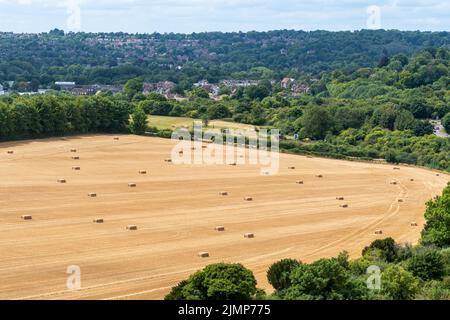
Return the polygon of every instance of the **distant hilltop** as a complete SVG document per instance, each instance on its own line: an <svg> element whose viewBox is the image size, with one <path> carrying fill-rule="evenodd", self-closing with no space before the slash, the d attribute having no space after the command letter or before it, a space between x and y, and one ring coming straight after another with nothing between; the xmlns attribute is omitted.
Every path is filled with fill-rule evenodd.
<svg viewBox="0 0 450 320"><path fill-rule="evenodd" d="M376 66L383 57L403 53L408 55L425 48L450 47L450 32L432 32L385 30L365 30L349 32L307 31L284 30L264 32L245 32L225 33L217 32L180 34L74 33L65 33L61 30L56 29L47 33L31 34L0 33L0 84L9 81L33 81L40 86L47 86L58 81L72 81L82 85L105 84L124 84L129 78L141 77L150 82L170 81L176 83L188 82L192 84L205 79L214 84L223 79L247 79L251 80L272 79L280 81L285 77L297 79L302 76L318 76L322 73L341 68L370 67Z"/></svg>

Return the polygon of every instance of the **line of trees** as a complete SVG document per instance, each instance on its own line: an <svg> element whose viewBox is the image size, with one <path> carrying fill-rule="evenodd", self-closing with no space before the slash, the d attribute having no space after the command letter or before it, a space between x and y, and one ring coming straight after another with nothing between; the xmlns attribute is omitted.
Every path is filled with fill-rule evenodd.
<svg viewBox="0 0 450 320"><path fill-rule="evenodd" d="M0 140L9 140L33 138L70 135L74 134L127 132L132 107L127 101L101 96L76 98L69 96L61 96L43 95L39 96L10 98L0 101Z"/></svg>

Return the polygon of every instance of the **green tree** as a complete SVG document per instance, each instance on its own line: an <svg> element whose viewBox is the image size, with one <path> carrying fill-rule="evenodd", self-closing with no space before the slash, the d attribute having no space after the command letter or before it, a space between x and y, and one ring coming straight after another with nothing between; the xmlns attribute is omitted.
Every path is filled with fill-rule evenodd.
<svg viewBox="0 0 450 320"><path fill-rule="evenodd" d="M282 298L289 300L358 300L367 298L368 294L368 290L366 284L362 278L355 278L350 271L348 262L343 255L337 258L325 259L319 260L311 264L302 264L293 270L291 274L291 286L283 291Z"/></svg>
<svg viewBox="0 0 450 320"><path fill-rule="evenodd" d="M374 241L368 246L363 249L362 254L363 257L376 256L387 262L395 262L397 258L397 252L398 248L393 238L388 238L384 239L379 239Z"/></svg>
<svg viewBox="0 0 450 320"><path fill-rule="evenodd" d="M421 243L425 245L434 245L438 247L446 247L450 246L450 184L444 191L442 196L428 202L425 214L426 224L422 233Z"/></svg>
<svg viewBox="0 0 450 320"><path fill-rule="evenodd" d="M185 281L173 288L170 294L166 296L166 300L252 300L257 292L256 284L256 280L252 272L240 264L230 264L220 263L208 266L192 275Z"/></svg>
<svg viewBox="0 0 450 320"><path fill-rule="evenodd" d="M450 135L450 113L446 113L448 114L442 119L442 123L444 127L448 134L449 133Z"/></svg>
<svg viewBox="0 0 450 320"><path fill-rule="evenodd" d="M269 283L278 291L286 289L291 285L291 281L290 277L293 270L298 267L301 263L299 261L291 259L285 259L273 264L269 269L267 273L267 278Z"/></svg>
<svg viewBox="0 0 450 320"><path fill-rule="evenodd" d="M134 96L140 93L142 93L143 89L143 85L144 83L142 79L140 78L135 78L127 81L124 87L124 92L126 96L127 96L129 100L133 99Z"/></svg>
<svg viewBox="0 0 450 320"><path fill-rule="evenodd" d="M397 265L390 265L382 272L381 279L381 292L388 297L395 300L406 300L413 299L419 290L419 282L412 274L401 267Z"/></svg>
<svg viewBox="0 0 450 320"><path fill-rule="evenodd" d="M330 114L326 108L322 107L314 107L312 108L308 108L305 112L302 119L303 132L306 137L314 139L323 139L330 130L332 130L334 124Z"/></svg>
<svg viewBox="0 0 450 320"><path fill-rule="evenodd" d="M132 121L130 127L132 133L139 135L144 134L148 128L148 119L146 114L142 108L138 107L137 107L135 111L133 112L132 117Z"/></svg>
<svg viewBox="0 0 450 320"><path fill-rule="evenodd" d="M439 251L435 250L429 250L415 255L409 259L406 267L413 275L420 278L425 281L434 280L441 280L445 274L445 267L443 257Z"/></svg>

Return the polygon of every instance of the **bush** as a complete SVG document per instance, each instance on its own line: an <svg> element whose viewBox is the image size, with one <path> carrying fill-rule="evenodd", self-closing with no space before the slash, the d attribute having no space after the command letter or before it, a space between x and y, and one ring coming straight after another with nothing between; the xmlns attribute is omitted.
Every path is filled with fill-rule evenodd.
<svg viewBox="0 0 450 320"><path fill-rule="evenodd" d="M255 294L259 292L256 287L256 280L252 272L240 264L230 264L220 263L207 266L202 270L192 275L185 281L181 282L178 286L174 287L170 293L166 296L165 300L249 300L254 298Z"/></svg>
<svg viewBox="0 0 450 320"><path fill-rule="evenodd" d="M339 258L323 259L317 261L311 264L302 264L292 271L291 276L291 286L282 293L282 298L289 300L358 300L367 298L369 293L366 284L363 279L355 278L351 273L349 269L344 266L349 264L343 261L343 254Z"/></svg>
<svg viewBox="0 0 450 320"><path fill-rule="evenodd" d="M422 232L422 237L421 242L425 245L434 245L438 247L446 247L450 246L450 186L444 190L442 197L438 197L434 200L427 203L427 209L425 213L426 224L424 229Z"/></svg>
<svg viewBox="0 0 450 320"><path fill-rule="evenodd" d="M267 273L267 278L269 283L278 291L284 290L284 289L288 288L291 284L290 276L292 271L300 265L301 263L296 260L288 259L284 259L272 265L269 269Z"/></svg>
<svg viewBox="0 0 450 320"><path fill-rule="evenodd" d="M427 251L414 256L408 260L406 267L413 275L420 278L425 281L434 280L441 280L445 274L445 267L443 257L439 251L435 250Z"/></svg>
<svg viewBox="0 0 450 320"><path fill-rule="evenodd" d="M381 292L388 297L395 300L406 300L414 298L419 288L419 282L412 274L401 267L396 265L391 265L385 269L382 273L381 278Z"/></svg>
<svg viewBox="0 0 450 320"><path fill-rule="evenodd" d="M362 252L363 257L378 257L383 260L387 262L393 262L397 260L397 252L398 248L396 244L394 239L390 238L385 238L387 239L373 241L370 246L364 248Z"/></svg>

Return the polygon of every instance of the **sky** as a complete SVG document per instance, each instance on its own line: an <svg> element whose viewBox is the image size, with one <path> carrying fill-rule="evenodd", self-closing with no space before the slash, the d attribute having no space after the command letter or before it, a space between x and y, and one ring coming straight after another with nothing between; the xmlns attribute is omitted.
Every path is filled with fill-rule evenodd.
<svg viewBox="0 0 450 320"><path fill-rule="evenodd" d="M389 29L435 31L450 31L450 0L294 0L93 0L0 0L0 32L44 32L56 28L68 31L103 32L115 32L120 31L134 33L172 32L183 33L214 31L230 32L235 31L262 31L284 29L307 30L332 30Z"/></svg>

